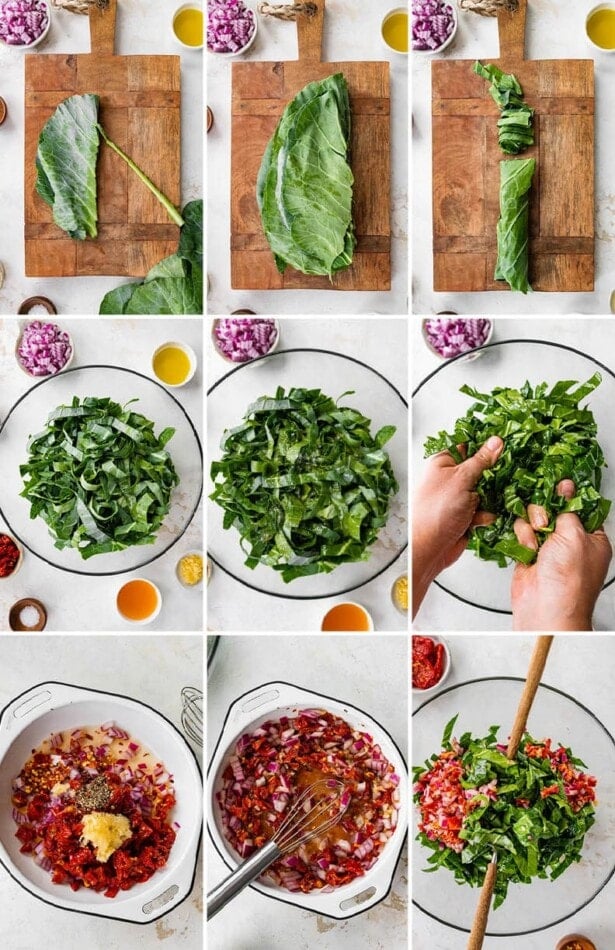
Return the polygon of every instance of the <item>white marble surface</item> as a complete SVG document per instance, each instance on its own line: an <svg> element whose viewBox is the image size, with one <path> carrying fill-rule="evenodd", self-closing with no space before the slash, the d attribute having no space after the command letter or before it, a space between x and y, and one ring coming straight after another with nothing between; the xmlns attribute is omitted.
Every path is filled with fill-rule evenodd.
<svg viewBox="0 0 615 950"><path fill-rule="evenodd" d="M43 634L31 640L17 635L0 637L0 709L16 696L38 683L52 678L89 688L115 691L152 705L181 729L181 689L187 685L202 688L202 637L131 637L120 640L116 637L49 637ZM43 903L25 891L0 867L0 945L7 950L32 950L36 947L61 947L65 950L126 950L153 950L162 946L199 950L202 946L202 867L199 859L194 887L189 897L178 907L150 926L141 926L89 916L71 914Z"/></svg>
<svg viewBox="0 0 615 950"><path fill-rule="evenodd" d="M384 14L395 5L389 0L373 0L368 4L353 0L327 0L322 61L389 60L391 67L391 170L392 290L387 292L293 291L233 291L230 287L230 141L231 66L228 58L207 53L207 103L214 113L214 125L207 137L208 221L208 257L207 266L210 282L208 313L224 314L240 308L252 309L260 313L356 313L405 313L408 307L407 292L407 216L408 74L406 57L389 51L380 40L380 23ZM253 61L270 60L291 60L297 57L296 27L293 22L284 22L260 16L255 43L242 59Z"/></svg>
<svg viewBox="0 0 615 950"><path fill-rule="evenodd" d="M324 638L308 637L222 637L208 685L208 761L219 736L227 709L240 695L264 682L280 679L356 705L382 724L391 734L405 757L407 745L407 697L408 645L405 637L328 636ZM370 910L346 921L336 921L272 900L249 888L238 896L231 907L224 909L207 927L207 950L313 950L404 950L407 946L407 856L405 844L390 893L385 900ZM207 845L208 891L217 884L228 871L208 838Z"/></svg>
<svg viewBox="0 0 615 950"><path fill-rule="evenodd" d="M492 342L514 338L544 339L572 346L614 368L613 351L613 324L611 318L594 318L570 320L561 319L497 318ZM424 631L453 630L476 631L510 630L511 617L476 608L457 600L447 593L432 585L415 620L414 629ZM440 365L441 361L428 350L422 338L420 320L413 319L411 331L412 363L412 385L413 391L420 381ZM594 615L594 625L597 630L615 630L615 584L600 594ZM442 403L446 404L447 394L443 391L441 395ZM471 381L471 362L468 366L468 381ZM419 480L422 474L416 471L413 476ZM493 571L500 570L493 564ZM456 420L452 416L451 425Z"/></svg>
<svg viewBox="0 0 615 950"><path fill-rule="evenodd" d="M280 348L311 346L333 350L359 359L381 372L407 399L407 322L404 318L394 320L306 319L290 318L281 321ZM300 631L320 629L320 621L329 607L339 601L340 597L307 601L287 600L269 596L244 587L215 566L207 591L208 629L218 631ZM405 553L380 576L349 595L365 606L372 613L375 629L388 631L406 629L407 621L393 606L390 599L390 589L395 579L407 570L407 557ZM207 334L208 372L208 388L231 368L215 351ZM210 481L206 470L206 485Z"/></svg>
<svg viewBox="0 0 615 950"><path fill-rule="evenodd" d="M47 296L53 301L59 313L81 314L98 313L103 295L127 280L119 277L25 278L24 265L23 223L24 75L24 57L49 53L86 53L91 50L88 17L53 8L49 35L39 46L29 52L0 45L0 94L7 103L8 117L0 129L0 257L6 272L4 287L0 291L0 313L15 314L23 300L34 295ZM203 165L202 54L180 46L172 32L172 15L181 2L168 0L118 0L115 53L125 55L179 55L181 59L181 158L181 204L203 196L202 169Z"/></svg>
<svg viewBox="0 0 615 950"><path fill-rule="evenodd" d="M129 626L116 612L115 599L118 588L132 576L145 576L158 585L163 597L163 605L159 617L148 626L147 630L202 630L203 605L202 588L187 590L180 586L175 576L175 564L184 552L202 548L202 504L181 540L152 564L133 573L107 577L75 576L52 567L25 550L23 564L15 577L4 579L0 585L0 630L8 630L8 613L12 603L25 596L35 596L44 603L48 611L47 631L126 631ZM58 319L59 324L71 334L75 349L74 366L105 362L151 375L151 354L164 341L180 339L191 345L197 355L198 369L192 381L181 389L175 391L202 438L202 320L141 318L99 319L94 323L91 318L75 319ZM14 350L21 323L13 319L0 320L0 419L4 418L16 400L32 386L31 381L16 364ZM0 530L7 529L0 516Z"/></svg>
<svg viewBox="0 0 615 950"><path fill-rule="evenodd" d="M615 729L615 712L612 700L612 683L610 673L615 663L615 641L607 635L569 636L555 637L542 681L569 694L589 708L612 734ZM452 656L452 670L446 686L483 676L525 676L534 640L524 636L509 636L479 637L453 636L447 640ZM555 950L558 939L574 932L589 936L600 950L607 950L615 945L615 924L612 909L615 892L615 882L613 878L591 903L566 921L540 933L511 938L496 937L486 938L484 945L485 950L544 950ZM466 950L467 935L443 926L413 907L413 950ZM413 694L413 710L422 701ZM494 723L499 721L494 710ZM553 737L557 738L555 723Z"/></svg>
<svg viewBox="0 0 615 950"><path fill-rule="evenodd" d="M431 113L430 56L413 56L412 82L413 94L413 181L422 183L413 190L413 243L412 247L413 295L412 310L417 313L431 313L448 310L470 314L513 313L606 313L609 309L609 297L615 286L615 183L612 157L615 146L615 129L612 119L615 109L615 56L592 50L585 37L584 24L587 13L595 4L573 0L530 0L528 7L525 56L529 59L595 58L596 126L596 173L595 188L596 258L595 291L591 293L531 293L526 296L507 292L459 293L435 293L432 288ZM451 59L481 58L485 62L498 55L497 25L495 20L460 11L458 33L453 43L440 57Z"/></svg>

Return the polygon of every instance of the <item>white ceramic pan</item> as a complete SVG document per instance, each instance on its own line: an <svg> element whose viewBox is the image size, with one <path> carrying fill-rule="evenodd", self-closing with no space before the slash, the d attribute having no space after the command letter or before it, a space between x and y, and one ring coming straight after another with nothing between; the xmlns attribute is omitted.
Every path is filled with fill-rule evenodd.
<svg viewBox="0 0 615 950"><path fill-rule="evenodd" d="M76 912L144 924L154 921L170 911L188 896L193 887L202 823L202 785L200 771L194 754L180 733L170 721L146 704L120 695L56 682L46 682L33 687L10 702L0 715L0 861L14 880L35 897L56 907ZM120 892L113 900L86 888L73 892L68 885L53 885L50 874L36 864L31 855L19 853L20 842L15 836L16 826L12 818L11 785L36 746L53 733L86 725L94 726L112 720L157 755L174 778L177 803L171 815L180 826L167 863L146 882Z"/></svg>
<svg viewBox="0 0 615 950"><path fill-rule="evenodd" d="M385 898L389 893L406 833L408 814L408 781L406 764L398 747L385 728L355 706L292 684L278 681L264 684L242 695L230 706L209 767L208 828L213 843L225 864L233 870L241 861L222 834L222 827L216 793L221 787L221 778L238 739L242 734L253 730L268 719L295 716L301 709L321 708L344 719L353 727L371 734L400 777L400 806L397 826L375 865L363 876L326 894L316 890L309 893L292 892L269 881L256 881L251 886L262 894L335 919L352 917L370 908Z"/></svg>

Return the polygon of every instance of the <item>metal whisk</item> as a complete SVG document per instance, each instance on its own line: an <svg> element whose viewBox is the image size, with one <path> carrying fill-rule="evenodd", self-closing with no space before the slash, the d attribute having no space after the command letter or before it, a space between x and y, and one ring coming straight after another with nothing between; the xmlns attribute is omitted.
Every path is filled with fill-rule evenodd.
<svg viewBox="0 0 615 950"><path fill-rule="evenodd" d="M324 833L338 822L345 812L350 801L350 794L342 782L336 779L322 779L310 785L296 798L284 820L267 843L239 866L207 895L207 918L212 918L252 881L283 855L291 853L311 839Z"/></svg>
<svg viewBox="0 0 615 950"><path fill-rule="evenodd" d="M183 688L181 692L182 704L181 723L185 733L193 742L202 747L203 743L203 692L197 688L188 686Z"/></svg>

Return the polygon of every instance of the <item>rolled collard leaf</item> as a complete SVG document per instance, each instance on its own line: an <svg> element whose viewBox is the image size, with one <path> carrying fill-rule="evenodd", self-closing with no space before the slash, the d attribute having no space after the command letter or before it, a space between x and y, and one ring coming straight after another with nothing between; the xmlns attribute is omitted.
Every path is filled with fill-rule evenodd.
<svg viewBox="0 0 615 950"><path fill-rule="evenodd" d="M350 135L350 108L347 84L343 74L337 73L323 80L310 83L287 105L263 156L257 180L257 199L264 232L275 258L277 268L282 274L288 265L306 274L331 276L351 263L355 242L352 214L353 175L347 160Z"/></svg>
<svg viewBox="0 0 615 950"><path fill-rule="evenodd" d="M497 224L497 238L498 254L494 276L495 280L505 280L512 289L524 293L532 289L528 280L529 205L529 194L535 169L535 158L516 160L508 160L500 162L500 217Z"/></svg>

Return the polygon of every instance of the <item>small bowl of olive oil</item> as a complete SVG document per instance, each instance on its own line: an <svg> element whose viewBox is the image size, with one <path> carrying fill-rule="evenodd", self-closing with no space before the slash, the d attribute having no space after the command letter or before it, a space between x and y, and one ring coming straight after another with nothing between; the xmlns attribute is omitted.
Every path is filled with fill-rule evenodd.
<svg viewBox="0 0 615 950"><path fill-rule="evenodd" d="M400 54L408 54L409 46L409 33L408 10L404 7L397 7L387 12L384 16L381 22L381 38L387 49Z"/></svg>
<svg viewBox="0 0 615 950"><path fill-rule="evenodd" d="M173 32L176 39L185 49L198 50L203 48L204 25L202 6L198 3L185 3L176 9L172 21Z"/></svg>
<svg viewBox="0 0 615 950"><path fill-rule="evenodd" d="M179 388L190 382L196 372L197 364L197 358L193 349L187 344L175 341L168 341L157 347L152 356L152 369L155 376L160 383L169 388Z"/></svg>
<svg viewBox="0 0 615 950"><path fill-rule="evenodd" d="M585 26L587 39L592 47L604 53L615 53L615 3L602 3L591 9L586 17Z"/></svg>

